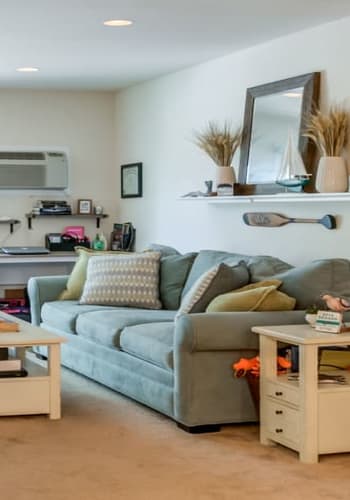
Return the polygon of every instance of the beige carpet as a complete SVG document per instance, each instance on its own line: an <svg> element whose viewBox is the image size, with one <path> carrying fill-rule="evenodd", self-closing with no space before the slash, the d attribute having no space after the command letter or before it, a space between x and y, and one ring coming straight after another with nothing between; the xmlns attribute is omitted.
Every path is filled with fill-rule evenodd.
<svg viewBox="0 0 350 500"><path fill-rule="evenodd" d="M159 414L69 371L63 370L63 418L59 421L51 421L44 416L0 417L0 500L55 500L66 499L107 500L190 499L209 500L264 499L277 500L350 499L350 454L323 456L317 465L303 465L298 462L296 453L282 447L271 448L260 446L258 439L258 427L254 425L227 426L218 434L190 435L178 429L173 422Z"/></svg>

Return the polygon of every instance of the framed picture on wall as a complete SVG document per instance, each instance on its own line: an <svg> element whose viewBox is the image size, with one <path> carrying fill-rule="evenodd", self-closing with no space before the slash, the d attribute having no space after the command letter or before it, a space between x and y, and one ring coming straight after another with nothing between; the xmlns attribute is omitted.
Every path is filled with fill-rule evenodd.
<svg viewBox="0 0 350 500"><path fill-rule="evenodd" d="M129 198L142 197L142 163L133 163L129 164L121 165L121 198Z"/></svg>
<svg viewBox="0 0 350 500"><path fill-rule="evenodd" d="M88 215L92 214L92 200L90 199L80 199L78 200L77 213L83 215Z"/></svg>

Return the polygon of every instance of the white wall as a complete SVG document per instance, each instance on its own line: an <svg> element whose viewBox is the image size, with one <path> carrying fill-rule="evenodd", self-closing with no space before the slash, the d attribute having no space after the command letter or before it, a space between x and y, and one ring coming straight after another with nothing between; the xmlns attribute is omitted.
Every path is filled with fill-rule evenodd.
<svg viewBox="0 0 350 500"><path fill-rule="evenodd" d="M170 75L121 91L116 98L116 123L118 164L143 161L144 173L144 197L119 201L120 220L133 222L137 229L137 245L140 250L150 241L173 245L182 251L212 248L254 254L267 254L279 256L288 261L297 264L311 259L350 255L350 215L347 203L274 204L209 206L204 202L179 201L178 196L193 190L204 189L204 180L215 178L215 166L191 141L193 129L202 129L209 120L232 119L233 123L240 124L243 117L246 88L280 79L314 71L322 71L321 91L323 104L336 100L347 99L350 95L350 68L349 64L350 18L289 36ZM327 213L336 215L339 223L338 230L328 231L320 225L290 224L281 228L252 228L242 224L242 212L272 210L294 217L320 217Z"/></svg>
<svg viewBox="0 0 350 500"><path fill-rule="evenodd" d="M15 226L14 235L9 235L9 226L0 224L0 245L43 245L45 232L61 232L66 225L84 225L89 236L93 237L96 232L94 220L46 218L33 220L33 230L28 230L25 214L30 211L36 201L42 199L66 199L72 203L75 210L77 198L92 199L95 204L101 204L110 217L103 222L103 228L108 236L112 226L112 222L116 220L117 192L117 181L118 173L115 165L114 94L106 92L0 90L0 146L23 146L27 147L46 146L61 146L69 149L71 161L71 189L68 197L47 192L36 194L21 192L12 193L0 191L0 215L7 215L21 220L21 224Z"/></svg>

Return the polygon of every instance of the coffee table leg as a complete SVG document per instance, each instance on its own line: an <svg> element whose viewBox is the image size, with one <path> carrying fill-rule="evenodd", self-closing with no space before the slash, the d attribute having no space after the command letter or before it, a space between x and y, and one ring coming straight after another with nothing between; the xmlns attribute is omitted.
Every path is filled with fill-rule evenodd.
<svg viewBox="0 0 350 500"><path fill-rule="evenodd" d="M61 373L60 360L60 344L53 344L48 346L49 352L48 367L49 371L50 387L50 411L49 415L50 419L61 419L61 386L60 377Z"/></svg>

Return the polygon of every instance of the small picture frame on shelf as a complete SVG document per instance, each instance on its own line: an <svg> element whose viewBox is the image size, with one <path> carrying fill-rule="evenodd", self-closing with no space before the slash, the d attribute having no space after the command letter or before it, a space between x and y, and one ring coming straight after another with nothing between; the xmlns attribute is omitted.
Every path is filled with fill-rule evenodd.
<svg viewBox="0 0 350 500"><path fill-rule="evenodd" d="M88 215L92 214L92 200L90 199L79 199L78 201L77 212L78 214L83 215Z"/></svg>
<svg viewBox="0 0 350 500"><path fill-rule="evenodd" d="M142 197L142 163L138 162L140 163L136 163L121 165L121 198L129 198Z"/></svg>

